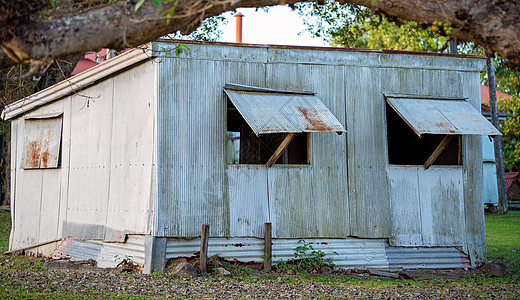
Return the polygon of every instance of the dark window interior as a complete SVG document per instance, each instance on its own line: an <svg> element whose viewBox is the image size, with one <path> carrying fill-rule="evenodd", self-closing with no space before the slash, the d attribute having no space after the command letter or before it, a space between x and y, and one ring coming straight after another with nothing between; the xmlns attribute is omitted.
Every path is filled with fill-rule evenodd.
<svg viewBox="0 0 520 300"><path fill-rule="evenodd" d="M269 159L284 139L287 134L283 133L263 134L256 136L252 130L230 101L228 100L227 120L228 142L228 147L235 147L234 152L238 152L238 163L240 164L266 164ZM275 163L276 164L309 164L308 151L308 133L297 133L294 138ZM237 163L236 161L229 158L230 149L228 149L228 163L231 164ZM230 142L231 137L236 142Z"/></svg>
<svg viewBox="0 0 520 300"><path fill-rule="evenodd" d="M386 104L387 127L388 149L389 163L401 165L423 165L443 139L445 135L425 134L420 138L399 115L395 112L393 108ZM462 140L460 134L453 137L445 148L434 162L433 165L462 165L462 153L461 148Z"/></svg>

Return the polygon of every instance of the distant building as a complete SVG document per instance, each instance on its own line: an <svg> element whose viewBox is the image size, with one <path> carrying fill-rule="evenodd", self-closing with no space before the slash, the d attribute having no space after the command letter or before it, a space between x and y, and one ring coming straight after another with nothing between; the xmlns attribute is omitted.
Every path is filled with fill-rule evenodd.
<svg viewBox="0 0 520 300"><path fill-rule="evenodd" d="M483 155L483 172L484 180L483 199L485 204L496 206L498 205L498 191L496 169L496 163L494 149L494 142L489 138L484 136L482 137ZM489 89L487 86L481 85L481 112L491 123L491 114L489 104ZM497 99L509 99L512 97L504 92L497 91ZM512 116L512 114L506 113L499 111L498 116L501 122L505 121L506 117Z"/></svg>

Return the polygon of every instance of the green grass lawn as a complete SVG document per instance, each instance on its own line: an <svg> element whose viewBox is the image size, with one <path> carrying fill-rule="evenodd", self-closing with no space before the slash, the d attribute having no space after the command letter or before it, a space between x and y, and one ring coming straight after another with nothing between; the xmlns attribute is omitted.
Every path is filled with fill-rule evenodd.
<svg viewBox="0 0 520 300"><path fill-rule="evenodd" d="M511 270L518 275L520 272L520 211L510 211L505 215L486 215L486 234L487 252L488 260L493 261L500 261L506 263Z"/></svg>

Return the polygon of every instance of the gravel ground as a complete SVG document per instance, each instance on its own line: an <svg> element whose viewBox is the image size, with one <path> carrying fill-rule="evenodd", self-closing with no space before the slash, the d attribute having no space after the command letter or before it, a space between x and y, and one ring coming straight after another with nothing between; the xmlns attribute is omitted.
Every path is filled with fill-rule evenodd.
<svg viewBox="0 0 520 300"><path fill-rule="evenodd" d="M77 293L91 297L148 296L163 298L242 298L295 299L354 298L377 299L458 299L465 298L520 299L520 287L517 281L504 279L500 281L482 282L480 278L471 277L462 279L438 279L434 281L419 281L395 279L360 278L346 275L336 276L287 275L274 274L245 277L226 277L210 276L187 279L164 275L145 275L138 273L129 273L118 270L78 271L37 271L5 270L0 273L0 291L9 289L38 291L45 293Z"/></svg>

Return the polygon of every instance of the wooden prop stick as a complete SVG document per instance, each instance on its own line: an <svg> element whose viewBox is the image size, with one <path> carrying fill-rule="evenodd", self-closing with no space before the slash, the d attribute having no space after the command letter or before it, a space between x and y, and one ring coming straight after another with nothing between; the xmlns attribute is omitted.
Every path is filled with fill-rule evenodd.
<svg viewBox="0 0 520 300"><path fill-rule="evenodd" d="M452 138L454 136L450 135L446 135L444 138L436 148L434 151L427 160L424 165L425 169L428 169L438 157L448 144Z"/></svg>
<svg viewBox="0 0 520 300"><path fill-rule="evenodd" d="M269 167L270 167L275 163L282 153L293 139L295 137L295 133L289 133L282 142L279 146L275 151L266 164L268 168Z"/></svg>

